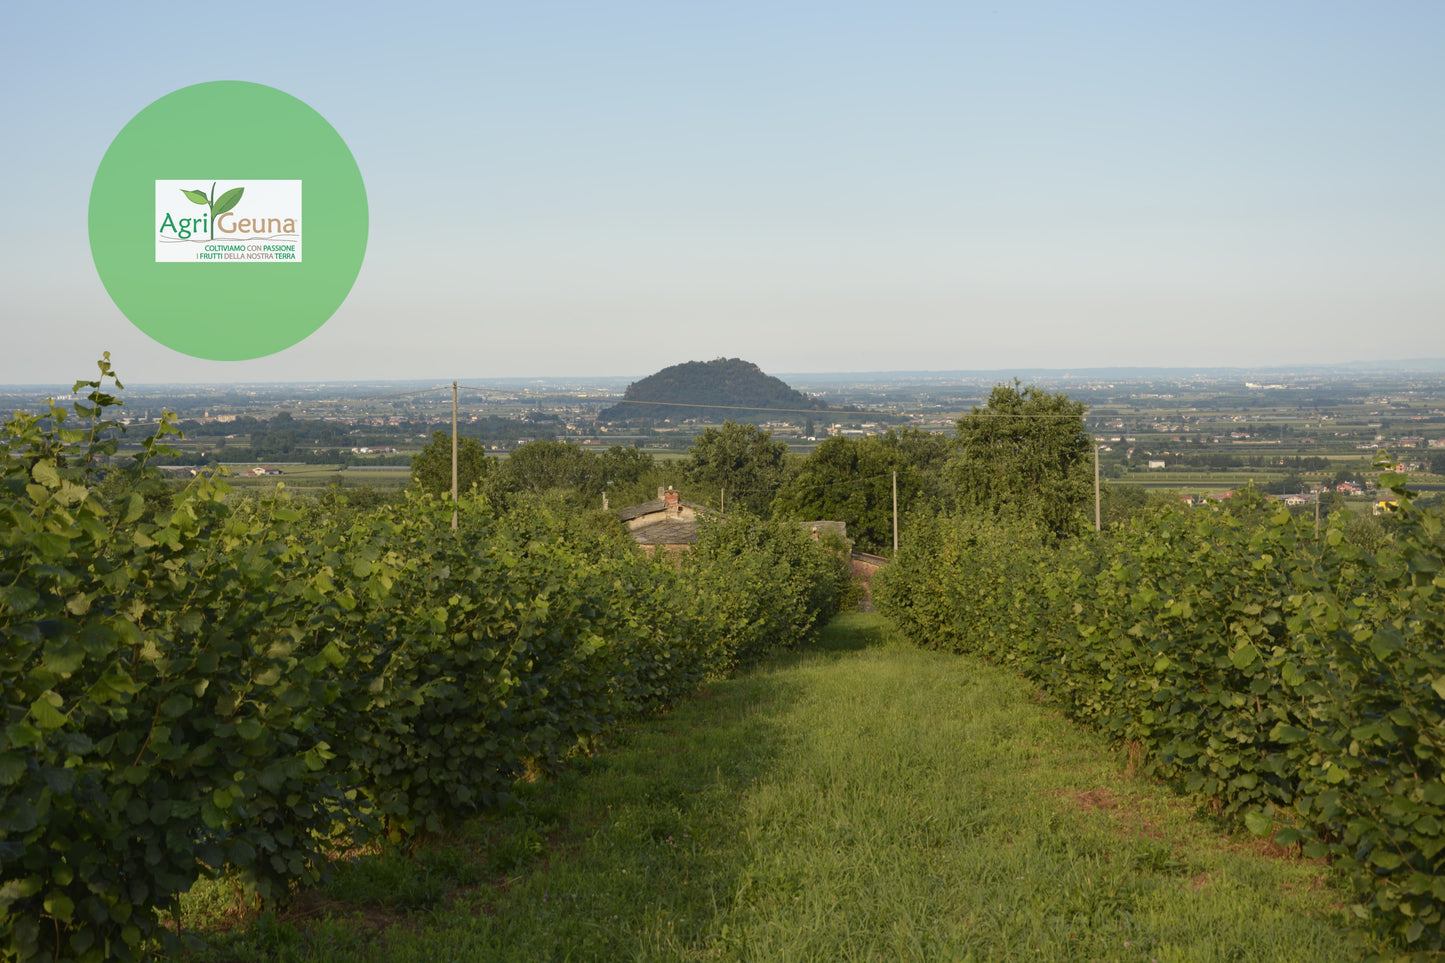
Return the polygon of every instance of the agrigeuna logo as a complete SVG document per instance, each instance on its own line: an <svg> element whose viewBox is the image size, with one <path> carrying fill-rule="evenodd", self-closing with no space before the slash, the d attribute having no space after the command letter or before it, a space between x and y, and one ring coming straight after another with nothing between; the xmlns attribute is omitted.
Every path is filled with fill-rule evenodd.
<svg viewBox="0 0 1445 963"><path fill-rule="evenodd" d="M302 182L298 180L251 180L243 182L155 180L155 262L298 263L302 261Z"/></svg>

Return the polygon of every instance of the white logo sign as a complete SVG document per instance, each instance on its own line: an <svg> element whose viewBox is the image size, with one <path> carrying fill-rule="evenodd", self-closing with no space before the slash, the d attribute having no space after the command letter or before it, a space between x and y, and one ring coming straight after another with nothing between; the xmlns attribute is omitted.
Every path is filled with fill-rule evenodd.
<svg viewBox="0 0 1445 963"><path fill-rule="evenodd" d="M298 263L302 261L302 182L298 180L156 180L155 185L155 262Z"/></svg>

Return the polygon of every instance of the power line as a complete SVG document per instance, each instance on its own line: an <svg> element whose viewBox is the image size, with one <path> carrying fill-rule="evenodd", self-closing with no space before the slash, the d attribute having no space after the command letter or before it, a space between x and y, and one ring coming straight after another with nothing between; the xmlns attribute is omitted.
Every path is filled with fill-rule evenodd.
<svg viewBox="0 0 1445 963"><path fill-rule="evenodd" d="M336 404L346 404L389 399L429 393L445 390L450 386L442 385L431 388L417 389L387 394L355 398L349 398L329 400L323 399L304 403L317 405ZM302 407L302 405L296 405L295 407Z"/></svg>
<svg viewBox="0 0 1445 963"><path fill-rule="evenodd" d="M458 384L459 388L489 393L519 395L535 398L556 398L571 399L591 403L611 403L613 398L597 399L584 396L559 392L543 392L524 389L499 388L479 386L463 385Z"/></svg>
<svg viewBox="0 0 1445 963"><path fill-rule="evenodd" d="M788 481L784 486L794 490L816 490L860 484L890 477L890 471L881 474L852 478L842 481L829 483L798 485ZM742 489L730 487L727 490L730 496L737 494L767 494L777 491L771 488Z"/></svg>

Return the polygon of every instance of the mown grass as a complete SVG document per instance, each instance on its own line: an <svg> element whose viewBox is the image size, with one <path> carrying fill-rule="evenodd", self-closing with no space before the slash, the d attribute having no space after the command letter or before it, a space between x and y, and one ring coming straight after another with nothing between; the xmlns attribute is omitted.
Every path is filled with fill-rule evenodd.
<svg viewBox="0 0 1445 963"><path fill-rule="evenodd" d="M224 883L198 889L186 903L185 922L210 940L201 960L794 961L909 960L1331 961L1348 959L1340 894L1319 865L1262 854L1258 843L1224 837L1193 816L1192 805L1125 774L1127 760L1040 706L1020 680L969 659L897 646L878 616L853 614L836 619L818 645L709 688L701 697L622 733L606 750L554 778L521 785L522 807L406 850L390 848L342 861L329 885L300 896L289 911L225 932L214 927L231 912Z"/></svg>

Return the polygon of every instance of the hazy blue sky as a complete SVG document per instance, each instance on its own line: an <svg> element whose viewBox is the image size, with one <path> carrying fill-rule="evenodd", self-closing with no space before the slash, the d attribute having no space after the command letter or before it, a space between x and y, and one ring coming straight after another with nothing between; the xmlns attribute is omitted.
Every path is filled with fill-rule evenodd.
<svg viewBox="0 0 1445 963"><path fill-rule="evenodd" d="M6 1L0 9L0 383L74 380L107 348L123 375L142 382L643 374L679 361L739 355L773 371L1247 364L1445 356L1445 3L1420 2L875 2L582 2L174 4ZM224 78L270 84L309 102L347 139L367 182L372 224L366 262L348 300L323 329L288 352L249 362L207 363L166 350L132 327L107 298L90 258L85 224L90 185L106 146L137 110L178 87Z"/></svg>

